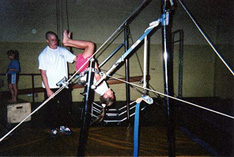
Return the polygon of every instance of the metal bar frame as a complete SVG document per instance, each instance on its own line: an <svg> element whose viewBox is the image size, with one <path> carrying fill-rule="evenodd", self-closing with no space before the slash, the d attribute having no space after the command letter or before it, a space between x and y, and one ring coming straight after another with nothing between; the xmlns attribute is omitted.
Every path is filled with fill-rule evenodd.
<svg viewBox="0 0 234 157"><path fill-rule="evenodd" d="M179 42L179 50L178 65L179 69L178 70L178 98L182 98L183 96L182 97L183 91L183 53L184 47L183 49L184 43L184 35L183 30L176 30L178 31L174 31L172 34L172 46L173 52L175 52L174 49L174 44L177 42ZM179 34L179 39L177 40L175 40L175 36L178 32Z"/></svg>
<svg viewBox="0 0 234 157"><path fill-rule="evenodd" d="M91 59L90 62L89 70L87 76L87 84L85 89L84 100L84 105L82 114L82 118L81 125L80 134L78 150L78 156L84 156L85 154L86 146L88 138L88 134L90 122L91 116L91 107L93 103L94 97L94 90L91 89L91 87L93 83L94 75L94 71L92 70L94 67L94 59Z"/></svg>
<svg viewBox="0 0 234 157"><path fill-rule="evenodd" d="M138 39L125 53L121 56L120 57L109 69L106 73L107 74L103 74L103 75L99 81L98 80L94 86L98 86L102 81L106 79L107 75L111 75L112 72L120 66L123 61L125 61L126 58L132 53L134 49L138 47L139 44L143 41L145 37L149 35L154 29L155 28L158 26L161 20L160 18L159 20L152 22L155 23L154 25L147 28L146 30Z"/></svg>
<svg viewBox="0 0 234 157"><path fill-rule="evenodd" d="M126 23L125 22L124 31L124 43L125 53L128 50L129 46L129 29L130 29L128 24ZM129 112L130 96L130 85L128 84L125 85L126 89L126 97L127 113L126 111L127 115L127 119L129 124L130 124L130 120L129 122L130 117ZM127 58L125 58L125 79L128 83L129 81L129 75L130 71L129 64L129 59Z"/></svg>
<svg viewBox="0 0 234 157"><path fill-rule="evenodd" d="M174 94L173 81L173 55L172 51L171 34L171 26L172 28L171 21L171 9L172 5L171 1L167 0L161 0L161 4L162 22L162 42L163 50L162 54L163 58L164 86L164 93L167 95L173 96ZM173 157L175 156L175 127L173 121L173 100L168 97L165 98L167 110L167 125L168 145L168 156Z"/></svg>

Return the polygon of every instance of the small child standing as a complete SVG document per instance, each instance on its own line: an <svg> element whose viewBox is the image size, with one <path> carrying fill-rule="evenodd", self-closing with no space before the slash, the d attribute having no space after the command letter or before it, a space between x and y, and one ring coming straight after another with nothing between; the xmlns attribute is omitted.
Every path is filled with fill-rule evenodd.
<svg viewBox="0 0 234 157"><path fill-rule="evenodd" d="M20 65L19 60L19 54L17 50L10 50L8 51L7 52L8 57L10 60L10 62L7 68L6 74L8 83L8 86L11 93L11 97L13 97L8 101L11 103L15 103L17 101L18 89L17 85L19 80Z"/></svg>

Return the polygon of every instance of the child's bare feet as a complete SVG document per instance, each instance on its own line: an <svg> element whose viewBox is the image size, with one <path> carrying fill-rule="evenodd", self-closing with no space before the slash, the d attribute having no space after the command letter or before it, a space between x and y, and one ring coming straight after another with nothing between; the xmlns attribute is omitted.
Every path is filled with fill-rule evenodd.
<svg viewBox="0 0 234 157"><path fill-rule="evenodd" d="M63 37L63 42L64 46L69 46L68 42L69 44L68 40L69 41L71 36L71 32L67 33L69 32L66 30L64 30Z"/></svg>

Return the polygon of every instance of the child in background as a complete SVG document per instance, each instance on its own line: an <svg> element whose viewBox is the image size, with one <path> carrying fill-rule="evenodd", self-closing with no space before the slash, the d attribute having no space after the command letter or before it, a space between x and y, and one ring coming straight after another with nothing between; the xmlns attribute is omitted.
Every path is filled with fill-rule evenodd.
<svg viewBox="0 0 234 157"><path fill-rule="evenodd" d="M15 103L17 101L18 89L17 85L19 80L20 65L19 62L19 54L17 50L11 50L7 51L8 58L10 59L10 62L7 68L6 74L8 83L8 85L11 95L11 99L7 102L11 103Z"/></svg>

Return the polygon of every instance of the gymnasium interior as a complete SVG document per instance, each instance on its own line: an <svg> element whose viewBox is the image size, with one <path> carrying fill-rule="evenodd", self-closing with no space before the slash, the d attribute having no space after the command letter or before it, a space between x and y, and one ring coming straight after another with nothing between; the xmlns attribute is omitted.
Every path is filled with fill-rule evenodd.
<svg viewBox="0 0 234 157"><path fill-rule="evenodd" d="M209 0L93 0L19 0L1 0L0 5L1 19L0 28L0 65L0 156L234 156L234 65L234 28L234 0L221 1ZM97 94L88 93L93 90L89 80L84 87L73 80L77 73L74 64L68 64L69 77L61 85L61 89L66 88L70 89L72 96L72 102L67 120L72 131L71 135L59 134L57 138L51 137L50 131L45 122L47 105L44 96L40 71L38 67L38 57L43 48L47 46L45 35L47 31L54 31L60 40L60 46L62 46L63 30L70 30L73 39L86 40L94 42L96 46L95 57L103 74L103 78L114 92L116 99L114 105L103 109ZM12 103L7 102L11 97L6 76L6 71L9 61L7 54L7 50L18 50L20 67L17 102ZM83 52L78 48L65 47L75 55ZM104 117L99 118L104 112Z"/></svg>

